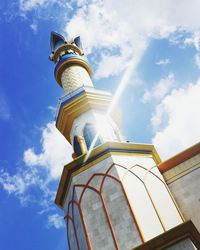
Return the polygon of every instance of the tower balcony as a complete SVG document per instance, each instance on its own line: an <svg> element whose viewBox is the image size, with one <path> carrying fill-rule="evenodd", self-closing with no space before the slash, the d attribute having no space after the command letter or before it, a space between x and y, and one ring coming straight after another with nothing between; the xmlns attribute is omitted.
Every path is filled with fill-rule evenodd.
<svg viewBox="0 0 200 250"><path fill-rule="evenodd" d="M87 111L94 111L93 113L94 115L99 112L105 115L112 100L112 97L110 93L103 91L97 90L93 88L87 87L81 87L75 91L61 98L59 102L56 114L56 127L72 145L72 136L73 138L72 127L74 122L76 118L80 117L82 115L86 114ZM112 118L118 123L120 123L121 114L118 109L117 113L116 111L111 114ZM84 117L85 122L88 120ZM75 127L74 130L78 130ZM90 119L95 119L94 117ZM76 127L78 126L73 126Z"/></svg>

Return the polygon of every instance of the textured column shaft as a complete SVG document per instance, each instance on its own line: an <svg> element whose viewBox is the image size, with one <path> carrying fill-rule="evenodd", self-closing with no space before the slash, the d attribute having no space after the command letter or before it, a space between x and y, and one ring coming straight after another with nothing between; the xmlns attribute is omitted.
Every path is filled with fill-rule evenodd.
<svg viewBox="0 0 200 250"><path fill-rule="evenodd" d="M67 68L66 68L62 74L61 79L62 85L66 95L72 92L81 87L86 86L93 87L93 85L90 77L87 71L82 67L78 65L73 65Z"/></svg>

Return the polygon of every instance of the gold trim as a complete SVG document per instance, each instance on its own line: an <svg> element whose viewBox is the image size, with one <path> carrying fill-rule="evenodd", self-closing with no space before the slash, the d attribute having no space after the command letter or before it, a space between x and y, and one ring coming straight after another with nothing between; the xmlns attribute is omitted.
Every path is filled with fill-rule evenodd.
<svg viewBox="0 0 200 250"><path fill-rule="evenodd" d="M196 144L195 144L187 149L181 152L165 161L160 163L158 167L161 172L162 173L163 173L175 167L185 161L200 153L200 142Z"/></svg>
<svg viewBox="0 0 200 250"><path fill-rule="evenodd" d="M79 142L82 153L84 156L87 152L87 147L86 147L84 138L81 136L76 137L78 138L78 142Z"/></svg>
<svg viewBox="0 0 200 250"><path fill-rule="evenodd" d="M57 122L56 126L60 132L64 135L67 140L71 143L70 138L70 133L73 122L75 118L76 118L85 112L91 109L95 109L103 111L107 110L110 103L111 103L112 97L109 95L100 94L89 92L85 92L68 103L67 103L60 107L59 116L58 114Z"/></svg>

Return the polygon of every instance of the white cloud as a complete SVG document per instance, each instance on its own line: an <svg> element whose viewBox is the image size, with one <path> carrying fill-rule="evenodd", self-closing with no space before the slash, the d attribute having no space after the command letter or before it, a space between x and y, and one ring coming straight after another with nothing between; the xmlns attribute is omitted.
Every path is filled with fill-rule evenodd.
<svg viewBox="0 0 200 250"><path fill-rule="evenodd" d="M51 214L56 208L54 201L56 193L54 189L50 188L48 176L43 173L36 167L21 166L17 169L16 173L12 175L7 171L2 168L0 171L0 186L4 191L8 193L8 195L12 195L19 199L21 205L26 206L32 203L37 204L40 210L37 214L41 215L45 214L48 215L47 221L48 225L47 228L54 226L57 229L63 226L64 224L63 218L56 214Z"/></svg>
<svg viewBox="0 0 200 250"><path fill-rule="evenodd" d="M2 186L3 190L7 192L9 195L12 194L16 196L20 201L21 205L26 205L27 203L30 199L30 195L28 191L29 191L31 187L36 186L41 189L43 184L43 183L42 179L38 176L36 171L34 169L23 167L25 168L19 168L16 173L12 175L8 172L2 168L0 172L0 185Z"/></svg>
<svg viewBox="0 0 200 250"><path fill-rule="evenodd" d="M0 119L5 120L9 120L11 117L10 109L7 99L4 94L1 93L0 96Z"/></svg>
<svg viewBox="0 0 200 250"><path fill-rule="evenodd" d="M197 51L200 51L200 31L196 31L191 35L193 36L188 37L184 40L184 44L187 45L193 45Z"/></svg>
<svg viewBox="0 0 200 250"><path fill-rule="evenodd" d="M186 87L173 90L171 94L165 97L162 101L157 107L152 118L152 123L157 130L152 140L153 144L155 145L162 158L166 158L171 156L199 141L200 137L200 118L199 114L200 100L200 80L198 80L196 84L190 84Z"/></svg>
<svg viewBox="0 0 200 250"><path fill-rule="evenodd" d="M40 154L35 153L34 149L32 148L27 149L24 153L24 162L29 166L41 166L47 169L51 178L55 179L61 176L61 173L64 165L68 163L72 160L71 156L72 152L72 147L56 128L54 123L48 123L44 129L43 128L41 142L42 150Z"/></svg>
<svg viewBox="0 0 200 250"><path fill-rule="evenodd" d="M38 24L36 22L32 22L34 23L30 24L30 28L32 29L34 33L37 33L38 28Z"/></svg>
<svg viewBox="0 0 200 250"><path fill-rule="evenodd" d="M94 76L98 79L102 77L108 77L112 75L117 75L121 73L127 66L131 61L139 62L147 46L146 39L142 39L144 38L142 34L137 34L134 30L130 29L130 25L123 18L118 20L119 16L113 7L111 12L106 3L99 1L95 1L79 9L69 22L67 24L65 28L66 33L70 36L80 34L84 43L84 48L87 55L93 52L97 53L100 52L100 60L98 59L97 65L97 69ZM107 52L100 50L105 48Z"/></svg>
<svg viewBox="0 0 200 250"><path fill-rule="evenodd" d="M8 172L6 172L2 169L1 168L0 175L0 182L3 187L3 189L7 191L9 194L13 193L22 194L24 192L25 188L25 183L21 176L16 175L12 176L10 176Z"/></svg>
<svg viewBox="0 0 200 250"><path fill-rule="evenodd" d="M50 227L53 226L57 229L62 228L60 227L64 227L65 224L64 221L63 217L57 214L53 214L49 216L48 217L48 225L46 226Z"/></svg>
<svg viewBox="0 0 200 250"><path fill-rule="evenodd" d="M107 54L102 54L101 59L101 63L98 67L95 73L95 78L98 79L102 77L107 77L121 73L123 69L122 65L124 64L124 59L122 56L118 55L113 55L106 53ZM115 61L115 64L113 64L113 61Z"/></svg>
<svg viewBox="0 0 200 250"><path fill-rule="evenodd" d="M106 0L104 1L79 1L79 7L65 26L65 30L69 36L80 34L84 42L85 50L87 54L106 48L109 52L100 51L101 58L97 63L97 67L96 78L105 77L112 75L121 73L126 67L126 63L132 59L136 53L143 55L150 39L157 38L169 38L178 32L189 32L196 33L200 26L198 9L200 9L200 2L196 0L191 2L185 1L180 2L177 6L173 1L166 0L161 3L155 0L149 1L144 0L136 1L127 0L123 1ZM166 60L159 63L166 64L170 62ZM141 56L136 60L139 63ZM179 39L177 35L175 39ZM142 44L146 46L140 46Z"/></svg>
<svg viewBox="0 0 200 250"><path fill-rule="evenodd" d="M195 56L195 60L196 64L200 70L200 53L197 53Z"/></svg>
<svg viewBox="0 0 200 250"><path fill-rule="evenodd" d="M57 108L58 107L55 107L50 105L46 108L48 108L48 110L52 111L55 115Z"/></svg>
<svg viewBox="0 0 200 250"><path fill-rule="evenodd" d="M20 0L19 5L20 3L20 10L24 12L26 12L34 9L43 7L43 6L49 2L53 2L52 1L46 0Z"/></svg>
<svg viewBox="0 0 200 250"><path fill-rule="evenodd" d="M162 59L154 63L157 65L167 65L171 63L169 58L165 58L167 59Z"/></svg>
<svg viewBox="0 0 200 250"><path fill-rule="evenodd" d="M145 90L142 101L145 103L153 99L154 98L158 99L156 100L162 99L165 95L169 93L169 92L172 88L175 82L174 78L174 74L173 73L169 73L165 78L160 79L160 81L154 85L154 87L150 90Z"/></svg>
<svg viewBox="0 0 200 250"><path fill-rule="evenodd" d="M30 148L24 151L24 162L26 165L22 164L21 166L16 169L16 173L11 174L2 167L0 171L0 185L3 189L9 195L13 195L20 200L21 205L27 205L31 203L37 204L41 210L37 213L40 215L44 214L48 214L48 227L54 226L56 228L61 228L64 224L62 217L56 214L50 214L56 209L54 202L56 191L54 185L56 179L61 176L61 173L64 165L70 161L71 161L71 155L72 151L71 147L64 137L62 136L56 128L54 122L50 122L42 130L41 140L42 152L38 154L34 153L34 149Z"/></svg>
<svg viewBox="0 0 200 250"><path fill-rule="evenodd" d="M34 18L49 19L53 18L55 19L59 14L60 19L64 14L64 12L73 10L71 3L73 1L57 0L19 0L19 7L20 15L26 17L27 17L27 13L32 12L34 13ZM63 14L60 17L59 13ZM43 10L43 15L42 13ZM46 14L46 18L45 16Z"/></svg>
<svg viewBox="0 0 200 250"><path fill-rule="evenodd" d="M82 38L86 54L90 54L94 52L99 55L96 62L97 66L97 70L94 75L97 79L104 77L108 77L114 75L119 75L122 71L126 69L127 63L134 58L139 63L151 39L158 39L165 38L178 41L182 38L180 34L192 33L191 38L185 41L185 45L192 44L197 48L199 45L199 30L200 26L199 17L200 2L197 0L188 1L184 0L177 5L171 0L163 0L162 4L157 0L146 0L136 1L126 0L122 1L108 0L81 0L77 1L51 0L19 0L19 7L21 14L26 16L31 10L35 19L58 19L62 26L59 30L67 33L69 37L79 34ZM158 61L158 65L165 65L169 63L168 59ZM34 31L38 28L33 22L30 26ZM135 71L138 69L135 66Z"/></svg>
<svg viewBox="0 0 200 250"><path fill-rule="evenodd" d="M191 37L186 38L184 42L185 45L190 45L194 46L196 50L195 61L196 64L199 69L200 69L200 31L197 31L193 33Z"/></svg>

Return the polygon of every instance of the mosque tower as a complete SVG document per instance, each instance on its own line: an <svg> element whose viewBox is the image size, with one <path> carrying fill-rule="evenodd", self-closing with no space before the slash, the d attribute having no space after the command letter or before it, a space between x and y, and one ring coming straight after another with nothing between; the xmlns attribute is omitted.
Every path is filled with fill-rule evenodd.
<svg viewBox="0 0 200 250"><path fill-rule="evenodd" d="M138 248L156 237L165 233L183 223L184 219L164 179L157 166L161 161L153 145L145 144L128 143L124 141L117 124L116 114L108 115L107 111L112 101L112 97L109 93L95 89L91 80L92 72L91 68L84 56L79 36L67 42L59 33L51 32L51 47L52 53L49 58L55 63L55 79L63 89L65 94L60 100L56 117L56 127L70 143L74 150L72 162L64 166L56 197L55 202L64 212L64 218L66 222L68 246L72 250L84 250L88 249L101 250L110 250L114 249L127 250ZM157 249L155 248L143 248L147 249Z"/></svg>

